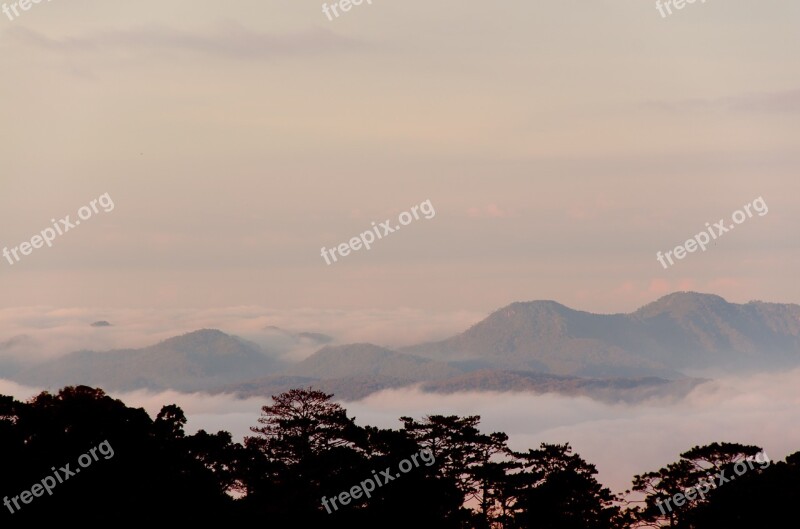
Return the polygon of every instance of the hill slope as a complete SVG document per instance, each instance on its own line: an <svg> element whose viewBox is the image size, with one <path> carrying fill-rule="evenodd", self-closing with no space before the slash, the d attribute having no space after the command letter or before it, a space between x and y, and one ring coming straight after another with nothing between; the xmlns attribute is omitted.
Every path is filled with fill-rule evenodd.
<svg viewBox="0 0 800 529"><path fill-rule="evenodd" d="M319 378L339 378L355 376L378 376L415 381L429 380L461 374L461 371L444 363L407 354L400 353L371 344L362 343L338 346L326 346L301 362L287 369L285 373L289 375Z"/></svg>
<svg viewBox="0 0 800 529"><path fill-rule="evenodd" d="M257 345L215 330L205 329L168 339L155 345L139 349L114 350L105 352L79 351L17 373L14 379L22 383L41 386L60 387L69 384L84 384L102 387L107 390L156 389L175 389L187 391L206 389L212 386L247 379L257 375L275 372L282 366L278 361L265 355Z"/></svg>
<svg viewBox="0 0 800 529"><path fill-rule="evenodd" d="M408 347L401 351L439 360L479 360L496 368L532 370L564 375L599 376L675 376L678 370L724 366L728 368L777 367L796 364L800 359L800 306L752 302L745 304L731 304L718 296L695 293L676 293L664 297L630 314L603 315L577 311L551 301L514 303L497 311L464 332L445 340Z"/></svg>

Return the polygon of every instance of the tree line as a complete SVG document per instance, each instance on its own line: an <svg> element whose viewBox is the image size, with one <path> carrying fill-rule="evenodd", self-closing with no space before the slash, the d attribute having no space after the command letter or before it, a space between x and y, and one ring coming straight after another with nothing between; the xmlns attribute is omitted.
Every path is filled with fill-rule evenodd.
<svg viewBox="0 0 800 529"><path fill-rule="evenodd" d="M332 395L312 389L294 389L272 397L249 435L239 444L227 431L185 433L186 416L177 405L165 405L153 420L142 408L131 408L97 388L77 386L40 394L25 403L0 395L0 498L16 499L20 509L0 507L5 528L70 520L86 527L199 523L263 523L267 527L394 527L452 529L605 529L668 527L684 529L719 529L785 526L794 519L793 502L800 498L800 452L767 464L752 464L761 447L725 442L693 447L668 466L633 477L631 489L617 495L596 481L597 469L574 452L569 444L546 444L520 453L509 448L506 433L480 431L480 416L429 415L421 418L401 417L398 430L357 425ZM79 455L104 442L114 448L114 458L102 459L31 502L20 503L21 494L66 463L73 463ZM724 484L697 488L709 475L727 477ZM369 479L379 484L363 494Z"/></svg>

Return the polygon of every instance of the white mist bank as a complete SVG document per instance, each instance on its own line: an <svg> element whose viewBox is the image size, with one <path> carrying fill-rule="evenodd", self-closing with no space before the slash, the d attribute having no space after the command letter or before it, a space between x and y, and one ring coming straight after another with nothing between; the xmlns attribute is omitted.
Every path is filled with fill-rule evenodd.
<svg viewBox="0 0 800 529"><path fill-rule="evenodd" d="M216 309L127 309L22 307L11 309L0 309L0 354L3 358L17 360L29 364L64 355L82 349L101 351L113 349L146 347L172 337L205 328L212 328L253 341L268 350L280 350L286 347L286 338L267 327L274 326L288 332L317 332L331 335L336 343L369 342L388 347L398 347L447 337L462 331L487 315L482 313L464 310L447 312L405 308L389 310L350 310L300 309L285 310L258 306L242 306ZM290 352L291 360L300 360L318 350L319 346ZM111 326L96 328L89 324L99 320L110 321Z"/></svg>
<svg viewBox="0 0 800 529"><path fill-rule="evenodd" d="M558 443L569 442L582 457L598 467L600 481L615 491L626 490L635 474L657 469L677 459L680 453L692 447L717 441L738 442L762 446L774 461L800 450L800 383L800 369L785 373L726 378L701 384L679 403L659 402L635 405L611 405L580 397L502 393L463 393L448 395L433 395L410 389L384 391L357 402L343 402L349 413L360 425L400 428L399 417L405 415L419 418L431 414L481 415L483 432L504 431L509 435L511 448L518 450L537 447L541 442ZM153 417L163 405L174 403L182 407L188 418L187 431L193 433L201 428L211 432L228 430L237 442L250 433L249 428L255 425L266 398L237 399L230 395L189 394L172 391L158 392L109 392L132 407L144 407ZM0 392L25 401L39 390L0 380Z"/></svg>

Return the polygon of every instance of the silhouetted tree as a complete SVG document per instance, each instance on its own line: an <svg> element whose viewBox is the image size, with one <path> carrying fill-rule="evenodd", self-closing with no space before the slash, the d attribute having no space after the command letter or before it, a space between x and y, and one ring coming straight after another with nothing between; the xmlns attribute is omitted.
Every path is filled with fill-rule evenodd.
<svg viewBox="0 0 800 529"><path fill-rule="evenodd" d="M248 461L257 471L245 471L248 511L255 513L267 513L275 519L284 523L320 523L324 520L321 499L326 484L340 476L351 479L355 469L360 468L366 458L367 451L357 445L364 437L362 430L354 424L340 405L332 401L332 395L312 389L293 389L272 397L273 403L262 407L262 413L258 421L262 426L250 428L257 435L246 438L245 445L250 450ZM259 458L259 452L266 460Z"/></svg>
<svg viewBox="0 0 800 529"><path fill-rule="evenodd" d="M681 459L657 471L635 476L632 491L645 494L644 505L634 511L637 520L645 525L659 524L677 528L687 528L694 527L693 518L698 507L708 502L716 495L719 482L727 481L734 473L737 463L745 463L763 450L756 446L733 443L713 443L702 447L696 446L680 455ZM675 502L672 497L680 493L679 501ZM702 494L697 491L698 486L703 490Z"/></svg>
<svg viewBox="0 0 800 529"><path fill-rule="evenodd" d="M681 529L743 529L790 526L796 518L792 508L800 498L800 451L781 462L753 461L761 448L733 443L716 443L688 450L676 461L657 471L635 476L633 490L639 505L621 512L617 498L596 481L597 469L573 452L569 444L546 444L526 452L510 452L505 433L483 434L479 429L480 417L431 415L418 420L402 416L404 428L395 430L359 426L329 394L311 389L294 389L273 397L242 446L227 432L186 434L186 416L177 405L165 405L153 421L144 410L129 407L94 387L65 387L56 394L43 392L25 403L0 394L0 450L4 466L0 476L0 496L19 503L0 506L0 523L7 527L36 527L64 523L64 515L75 516L84 527L197 524L235 525L261 522L277 527L461 529L610 529L669 526ZM725 484L671 505L672 511L658 509L658 501L698 486L702 479L714 474L728 476ZM20 494L69 463L74 474L47 493L25 502ZM322 497L335 498L379 474L383 474L383 483L370 492L332 509L323 506ZM102 443L106 445L100 457L78 471L77 459ZM434 459L421 464L421 449L431 450ZM415 455L418 463L399 473L401 461L412 461Z"/></svg>
<svg viewBox="0 0 800 529"><path fill-rule="evenodd" d="M7 397L0 398L0 426L3 448L3 471L0 475L0 498L9 497L11 508L0 505L0 523L8 527L29 527L64 523L65 516L70 516L85 527L106 527L110 525L151 523L157 519L159 524L190 523L227 519L232 515L233 499L222 491L217 475L182 444L193 437L183 435L182 428L163 427L171 421L173 426L180 425L183 414L178 407L168 407L158 427L142 409L130 408L95 388L78 386L64 388L55 395L45 391L24 404ZM61 479L50 492L24 502L21 495L49 476L54 482L56 474ZM81 456L92 460L84 468L77 464ZM14 497L21 508L14 508Z"/></svg>
<svg viewBox="0 0 800 529"><path fill-rule="evenodd" d="M791 527L796 525L798 519L796 507L800 497L800 451L787 457L785 462L756 463L752 469L714 491L709 501L698 506L692 514L691 527L698 529L748 529L756 527Z"/></svg>
<svg viewBox="0 0 800 529"><path fill-rule="evenodd" d="M516 527L527 529L610 529L620 526L621 515L619 507L614 503L618 500L608 489L601 486L595 478L597 471L594 465L588 463L572 451L569 444L543 444L540 449L514 454L521 466L521 472L515 477L518 487L516 509Z"/></svg>
<svg viewBox="0 0 800 529"><path fill-rule="evenodd" d="M184 428L187 420L181 408L175 405L168 405L162 407L154 423L154 427L160 434L166 438L171 438L176 439L185 437Z"/></svg>
<svg viewBox="0 0 800 529"><path fill-rule="evenodd" d="M491 485L487 480L488 476L482 469L496 456L507 452L507 434L498 432L488 435L481 433L478 428L480 416L459 417L455 416L429 415L419 422L409 417L401 417L405 429L420 447L427 448L434 454L440 474L445 479L452 480L460 491L462 499L462 504L477 503L478 507L477 513L465 508L461 510L462 522L471 527L488 527L491 502L489 496Z"/></svg>
<svg viewBox="0 0 800 529"><path fill-rule="evenodd" d="M317 455L325 450L349 444L348 434L353 434L356 427L341 406L331 400L334 395L314 390L293 389L273 397L273 404L262 406L262 415L257 421L264 426L250 428L258 435L247 439L249 443L257 445L271 457L287 464L296 464L313 455Z"/></svg>

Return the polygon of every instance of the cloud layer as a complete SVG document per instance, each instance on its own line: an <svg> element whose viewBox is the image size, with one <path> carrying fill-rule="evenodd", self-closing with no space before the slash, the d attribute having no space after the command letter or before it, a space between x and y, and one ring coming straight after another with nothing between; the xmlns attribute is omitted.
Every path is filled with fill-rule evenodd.
<svg viewBox="0 0 800 529"><path fill-rule="evenodd" d="M98 309L84 308L58 309L43 307L0 309L0 359L11 359L32 363L82 349L101 351L112 349L145 347L174 336L204 328L214 328L258 343L268 350L283 351L288 347L285 335L265 328L274 326L291 333L318 332L330 335L339 343L370 342L385 346L396 347L446 337L462 331L486 315L473 311L430 311L418 309L352 310L299 309L283 310L250 306L206 310L157 309ZM292 359L300 359L313 353L318 347L309 345L290 352ZM111 327L91 327L91 323L100 320L110 321Z"/></svg>
<svg viewBox="0 0 800 529"><path fill-rule="evenodd" d="M399 417L406 415L419 418L431 414L481 415L483 431L503 431L509 434L511 447L518 450L537 447L541 442L559 443L568 442L588 461L597 465L602 482L616 491L626 490L635 474L657 469L677 459L680 453L694 446L719 441L739 442L762 446L774 461L800 450L800 395L796 390L800 382L800 369L791 372L722 379L700 385L682 402L650 402L637 405L611 405L580 398L546 395L476 393L445 395L425 394L415 390L390 390L373 395L362 401L342 403L359 424L400 428ZM184 409L188 418L187 430L230 431L238 441L250 433L267 398L236 399L229 395L186 394L170 391L157 393L137 391L128 393L110 393L130 406L144 407L153 417L164 404L176 403ZM36 394L37 390L0 380L0 393L26 399Z"/></svg>

